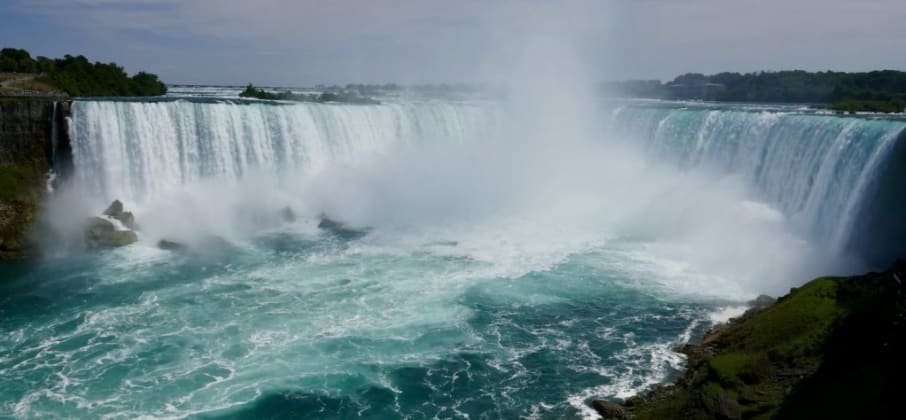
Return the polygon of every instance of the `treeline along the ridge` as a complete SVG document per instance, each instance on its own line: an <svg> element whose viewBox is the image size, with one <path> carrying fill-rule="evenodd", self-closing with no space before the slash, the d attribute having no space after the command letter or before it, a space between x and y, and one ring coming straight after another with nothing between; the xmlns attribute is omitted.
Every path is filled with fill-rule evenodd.
<svg viewBox="0 0 906 420"><path fill-rule="evenodd" d="M891 70L852 73L827 71L823 72L808 72L800 70L787 71L744 73L727 72L710 75L695 73L684 74L667 83L656 80L642 80L604 83L603 89L607 94L648 98L690 100L705 100L735 102L758 102L818 104L826 108L848 111L902 112L906 106L906 72Z"/></svg>
<svg viewBox="0 0 906 420"><path fill-rule="evenodd" d="M32 57L28 51L14 48L5 48L0 51L0 72L32 74L39 81L57 88L72 96L155 96L167 94L167 87L154 73L138 72L130 77L123 68L115 63L90 62L87 58L81 55L76 56L66 55L62 58Z"/></svg>

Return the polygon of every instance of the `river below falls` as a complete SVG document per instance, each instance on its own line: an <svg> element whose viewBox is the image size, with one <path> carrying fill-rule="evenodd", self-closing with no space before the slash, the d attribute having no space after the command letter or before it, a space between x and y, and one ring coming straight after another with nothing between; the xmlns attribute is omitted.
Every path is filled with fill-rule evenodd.
<svg viewBox="0 0 906 420"><path fill-rule="evenodd" d="M186 252L163 251L142 242L126 248L41 261L3 265L0 292L0 413L17 417L112 418L160 417L259 418L270 416L336 418L450 418L576 417L593 415L584 405L590 397L625 397L674 375L685 361L671 348L694 337L711 324L713 314L738 308L743 297L717 298L707 290L695 291L696 275L646 257L644 245L620 242L591 245L577 252L554 256L535 252L481 261L467 243L440 240L411 244L389 243L376 233L354 235L320 230L304 220L239 243Z"/></svg>

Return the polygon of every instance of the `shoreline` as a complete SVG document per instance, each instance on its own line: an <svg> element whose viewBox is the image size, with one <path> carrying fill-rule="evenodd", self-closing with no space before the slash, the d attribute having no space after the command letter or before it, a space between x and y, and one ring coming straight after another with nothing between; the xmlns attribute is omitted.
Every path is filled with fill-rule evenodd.
<svg viewBox="0 0 906 420"><path fill-rule="evenodd" d="M686 369L672 383L662 384L622 401L594 400L590 405L605 419L653 419L676 418L702 419L799 418L885 418L896 413L900 373L906 373L906 363L899 359L906 346L906 263L900 261L889 270L848 277L818 278L796 288L774 302L761 298L743 315L709 329L697 344L683 344L676 349L687 357ZM837 403L828 403L832 397Z"/></svg>

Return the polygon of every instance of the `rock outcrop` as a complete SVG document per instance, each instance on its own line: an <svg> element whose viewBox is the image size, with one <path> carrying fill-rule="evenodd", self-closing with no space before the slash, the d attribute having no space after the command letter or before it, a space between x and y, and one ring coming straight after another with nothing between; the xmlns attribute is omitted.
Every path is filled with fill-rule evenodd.
<svg viewBox="0 0 906 420"><path fill-rule="evenodd" d="M114 200L103 213L103 214L119 221L126 227L131 230L137 230L137 227L133 213L128 211L124 211L123 203L118 200Z"/></svg>
<svg viewBox="0 0 906 420"><path fill-rule="evenodd" d="M162 239L158 241L157 245L159 249L171 251L183 251L187 249L186 245L181 243L165 239Z"/></svg>
<svg viewBox="0 0 906 420"><path fill-rule="evenodd" d="M137 241L138 237L135 231L137 227L134 216L131 212L125 211L122 203L118 200L114 200L102 214L118 221L127 229L117 229L113 222L105 218L99 217L93 217L88 220L85 229L85 244L88 249L94 249L113 248L125 246L133 243Z"/></svg>
<svg viewBox="0 0 906 420"><path fill-rule="evenodd" d="M344 223L334 220L323 214L319 216L320 220L317 226L320 229L328 230L333 231L347 229Z"/></svg>
<svg viewBox="0 0 906 420"><path fill-rule="evenodd" d="M134 243L138 240L137 234L133 231L129 230L117 230L112 222L106 219L98 217L94 217L89 220L85 230L85 242L88 249L97 249L121 247Z"/></svg>
<svg viewBox="0 0 906 420"><path fill-rule="evenodd" d="M592 403L592 407L601 415L603 419L622 419L626 418L626 411L623 406L604 400L594 400Z"/></svg>
<svg viewBox="0 0 906 420"><path fill-rule="evenodd" d="M46 178L54 164L55 154L58 161L68 157L69 147L62 124L68 104L38 99L20 99L0 98L0 259L20 258L34 253L26 237L38 212L46 190ZM68 162L59 162L61 167L68 167ZM54 142L54 133L58 138Z"/></svg>
<svg viewBox="0 0 906 420"><path fill-rule="evenodd" d="M708 331L700 344L686 345L678 350L687 355L687 369L674 385L660 386L622 403L626 417L636 419L721 419L880 418L896 418L900 416L900 384L906 371L906 305L906 264L900 263L887 272L844 278L821 278L810 282L771 303L769 298L756 299L754 308L731 322ZM615 418L614 403L593 403L605 418Z"/></svg>
<svg viewBox="0 0 906 420"><path fill-rule="evenodd" d="M332 219L323 213L319 216L320 220L317 227L339 238L346 240L352 240L360 238L367 234L368 229L358 229L351 227L345 223Z"/></svg>

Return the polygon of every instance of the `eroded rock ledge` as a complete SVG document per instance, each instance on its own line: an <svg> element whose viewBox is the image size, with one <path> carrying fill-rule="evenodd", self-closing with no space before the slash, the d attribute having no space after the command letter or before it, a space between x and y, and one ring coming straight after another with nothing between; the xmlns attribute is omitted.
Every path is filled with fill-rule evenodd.
<svg viewBox="0 0 906 420"><path fill-rule="evenodd" d="M22 258L34 253L28 237L29 230L39 210L46 191L48 175L52 167L64 176L71 168L71 154L64 117L69 113L69 102L60 102L50 98L14 98L0 97L0 259Z"/></svg>

